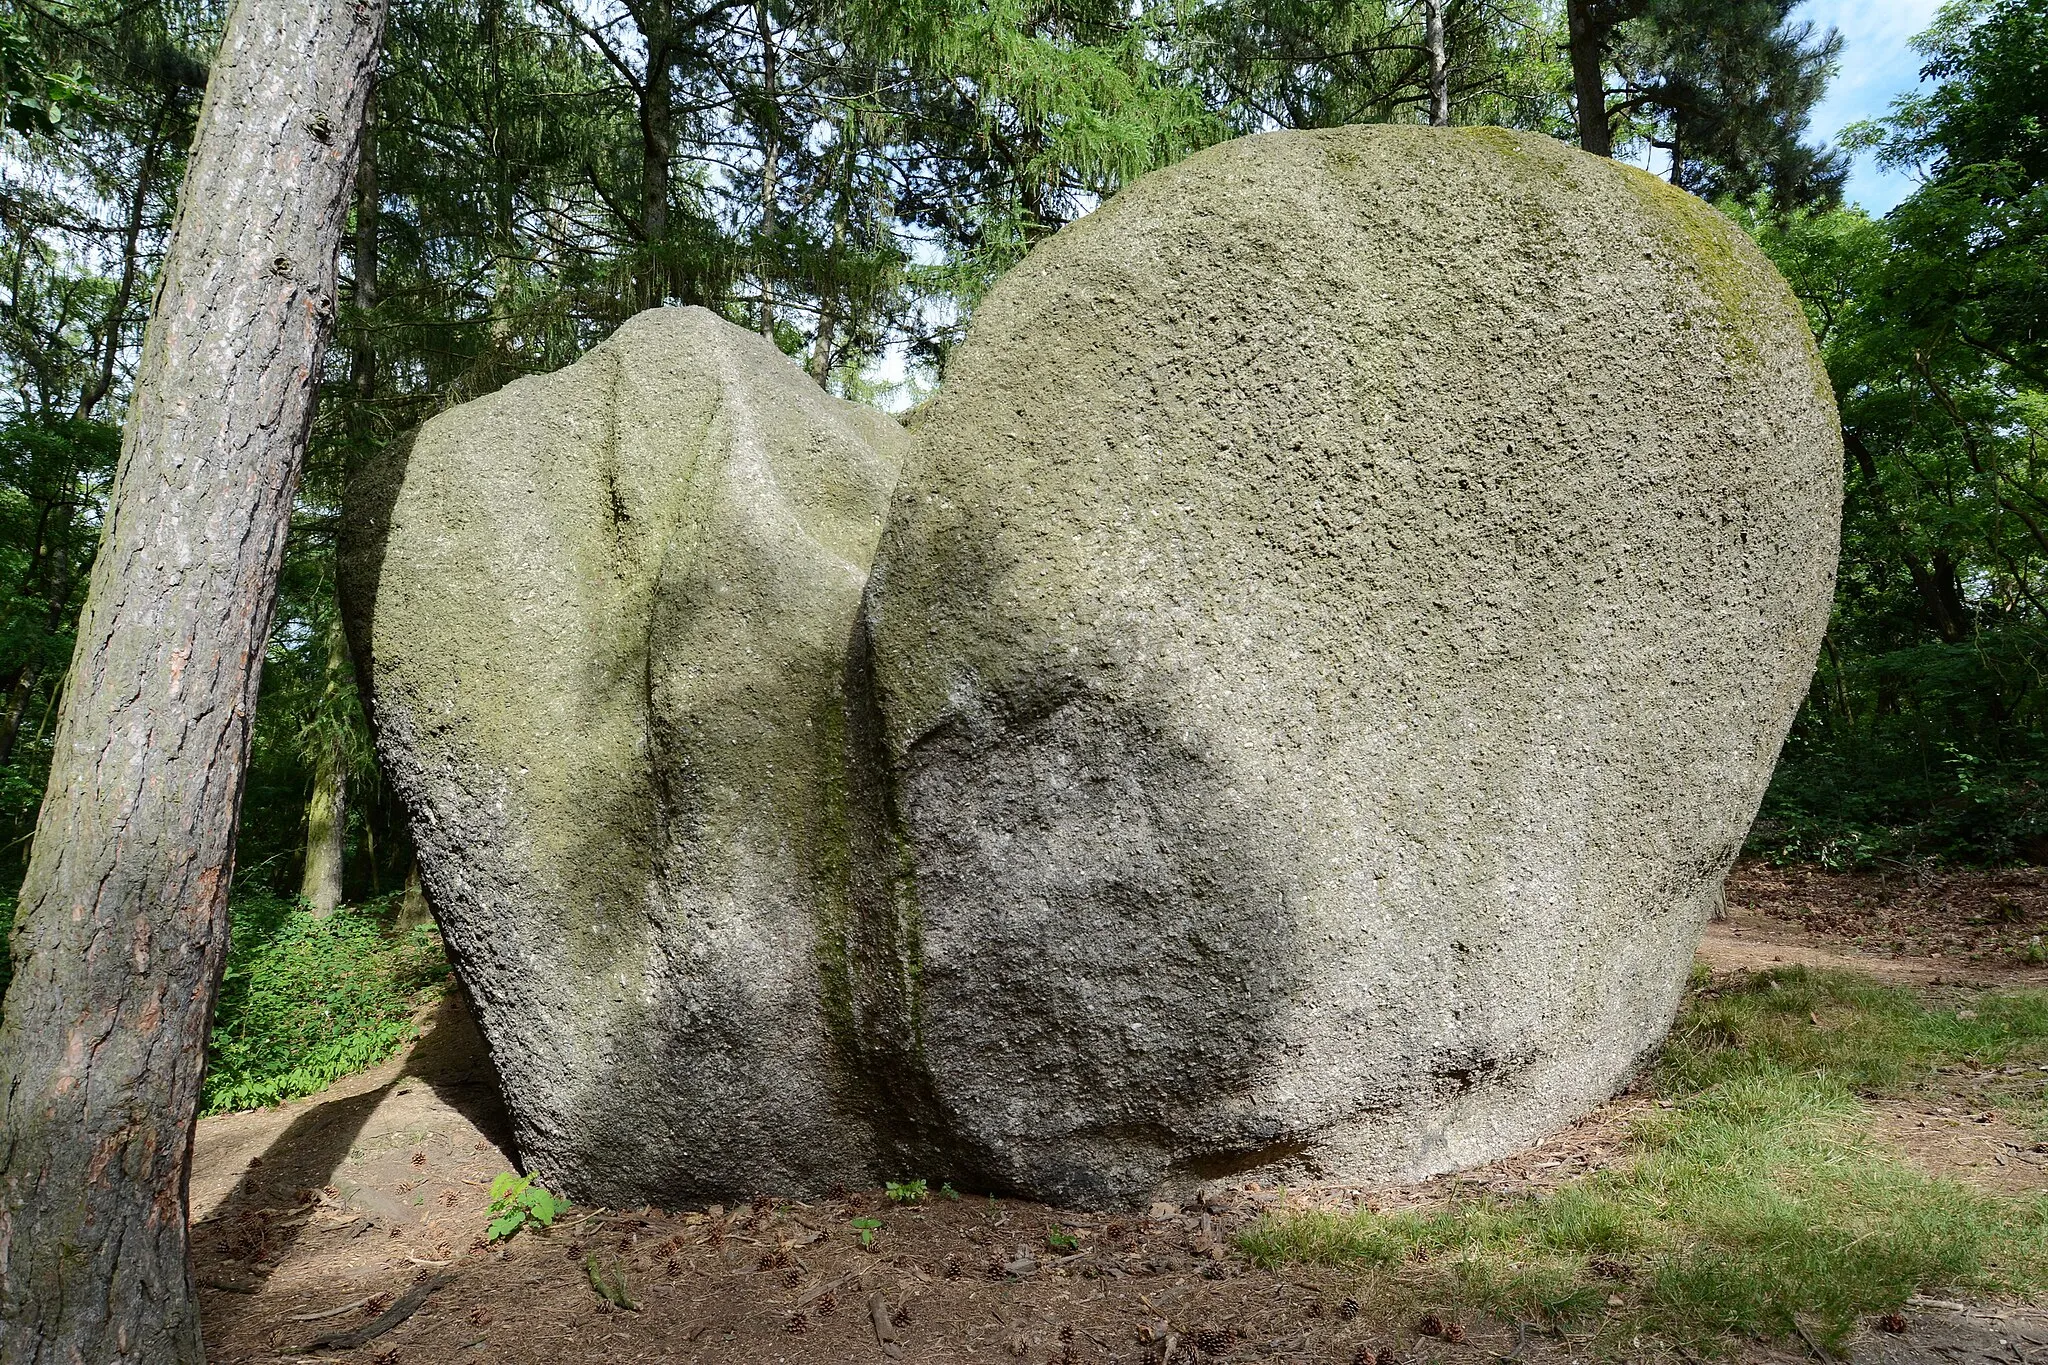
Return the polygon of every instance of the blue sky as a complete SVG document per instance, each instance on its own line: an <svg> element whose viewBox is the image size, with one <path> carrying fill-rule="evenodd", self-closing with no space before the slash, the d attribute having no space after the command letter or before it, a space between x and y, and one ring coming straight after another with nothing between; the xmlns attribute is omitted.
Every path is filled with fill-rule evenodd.
<svg viewBox="0 0 2048 1365"><path fill-rule="evenodd" d="M1895 96L1917 87L1920 57L1908 47L1909 40L1928 25L1938 7L1938 0L1809 0L1794 15L1812 21L1821 28L1834 27L1845 37L1840 70L1813 118L1812 134L1833 141L1844 125L1884 114ZM1847 198L1875 214L1886 212L1913 189L1913 182L1906 173L1883 171L1866 155L1858 158L1847 186Z"/></svg>

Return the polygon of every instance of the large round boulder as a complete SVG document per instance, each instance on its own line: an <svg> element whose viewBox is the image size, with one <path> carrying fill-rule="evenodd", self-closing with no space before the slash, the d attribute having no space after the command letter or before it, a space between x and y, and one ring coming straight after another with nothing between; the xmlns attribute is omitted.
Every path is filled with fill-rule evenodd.
<svg viewBox="0 0 2048 1365"><path fill-rule="evenodd" d="M873 570L865 608L876 814L855 893L871 971L853 997L869 1071L884 1071L924 1160L984 1183L1061 1201L1120 1202L1256 1168L1290 1180L1367 1180L1437 1172L1511 1151L1610 1095L1660 1041L1808 679L1829 608L1838 537L1841 445L1832 396L1799 307L1764 257L1713 208L1630 167L1501 130L1374 127L1248 137L1142 179L1034 251L982 304L916 439Z"/></svg>

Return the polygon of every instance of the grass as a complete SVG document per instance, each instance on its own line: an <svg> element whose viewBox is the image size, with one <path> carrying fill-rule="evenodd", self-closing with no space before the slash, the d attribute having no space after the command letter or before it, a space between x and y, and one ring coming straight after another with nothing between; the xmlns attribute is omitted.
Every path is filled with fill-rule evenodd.
<svg viewBox="0 0 2048 1365"><path fill-rule="evenodd" d="M1896 1309L1916 1290L2032 1293L2048 1287L2048 1199L1998 1197L1912 1168L1869 1137L1867 1100L1924 1093L1939 1086L1942 1069L1998 1065L2048 1055L2048 993L1976 993L1950 1004L1853 976L1787 968L1721 988L1698 982L1649 1082L1670 1106L1633 1127L1628 1161L1539 1198L1463 1201L1425 1212L1299 1212L1268 1217L1243 1235L1241 1248L1262 1265L1303 1262L1358 1267L1364 1296L1390 1312L1451 1305L1591 1335L1621 1350L1636 1334L1655 1333L1703 1351L1737 1336L1783 1337L1798 1325L1834 1345L1864 1316Z"/></svg>
<svg viewBox="0 0 2048 1365"><path fill-rule="evenodd" d="M231 909L231 947L209 1044L209 1067L202 1099L202 1113L264 1107L316 1092L339 1079L381 1061L413 1036L416 1011L445 987L449 966L432 928L399 931L394 923L397 896L339 909L323 922L299 903L260 892L239 894Z"/></svg>

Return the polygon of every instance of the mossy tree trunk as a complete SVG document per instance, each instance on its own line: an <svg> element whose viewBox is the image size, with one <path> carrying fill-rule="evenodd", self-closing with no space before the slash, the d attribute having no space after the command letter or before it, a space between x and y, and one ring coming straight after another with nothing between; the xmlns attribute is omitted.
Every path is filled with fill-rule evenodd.
<svg viewBox="0 0 2048 1365"><path fill-rule="evenodd" d="M402 930L428 925L435 921L423 887L416 855L408 865L396 927Z"/></svg>
<svg viewBox="0 0 2048 1365"><path fill-rule="evenodd" d="M307 831L302 870L301 896L319 919L331 915L342 902L346 836L350 750L347 711L353 700L355 684L344 632L338 618L328 627L328 653L319 705L306 733L314 778L307 808Z"/></svg>
<svg viewBox="0 0 2048 1365"><path fill-rule="evenodd" d="M343 870L347 816L347 774L342 758L325 745L316 757L313 789L308 803L307 832L300 894L318 918L326 918L341 904L343 893Z"/></svg>
<svg viewBox="0 0 2048 1365"><path fill-rule="evenodd" d="M347 815L346 769L340 757L323 748L316 763L313 790L308 804L307 831L301 894L317 917L325 919L341 904Z"/></svg>
<svg viewBox="0 0 2048 1365"><path fill-rule="evenodd" d="M203 1358L187 1250L186 1181L209 1022L226 948L228 886L262 655L312 408L315 368L333 317L337 251L385 9L384 0L236 0L226 19L137 371L103 545L93 569L13 940L14 970L0 1046L0 1362L169 1363Z"/></svg>

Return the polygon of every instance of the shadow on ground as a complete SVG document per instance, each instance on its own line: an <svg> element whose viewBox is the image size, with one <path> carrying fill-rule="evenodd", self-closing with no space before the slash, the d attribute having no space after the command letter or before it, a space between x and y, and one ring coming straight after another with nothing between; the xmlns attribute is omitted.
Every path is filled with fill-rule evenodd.
<svg viewBox="0 0 2048 1365"><path fill-rule="evenodd" d="M195 1249L202 1285L229 1293L248 1292L268 1279L311 1228L359 1239L422 1225L425 1197L407 1198L429 1185L430 1152L489 1158L484 1164L509 1167L512 1137L494 1073L476 1026L458 996L450 993L423 1022L422 1036L397 1058L317 1095L276 1109L202 1119L195 1155L190 1199Z"/></svg>

